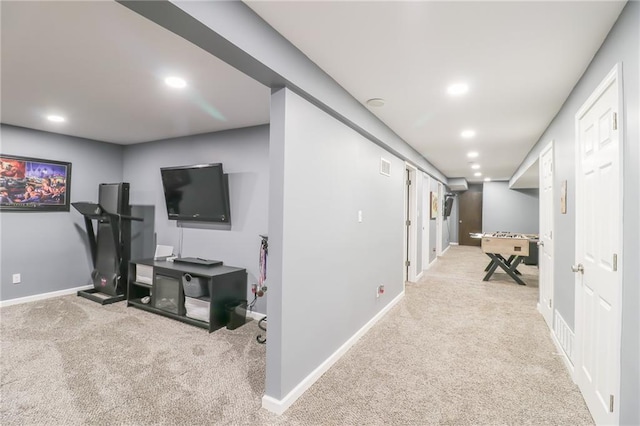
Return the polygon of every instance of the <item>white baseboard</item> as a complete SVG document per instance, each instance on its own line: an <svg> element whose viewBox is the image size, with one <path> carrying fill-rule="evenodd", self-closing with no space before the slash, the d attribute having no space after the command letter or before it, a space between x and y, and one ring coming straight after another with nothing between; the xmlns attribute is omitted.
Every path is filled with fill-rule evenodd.
<svg viewBox="0 0 640 426"><path fill-rule="evenodd" d="M95 287L92 285L86 285L84 286L46 293L29 296L20 298L17 298L0 301L0 308L30 302L41 300L73 294L77 293L78 291L87 290Z"/></svg>
<svg viewBox="0 0 640 426"><path fill-rule="evenodd" d="M442 256L448 251L451 246L452 245L449 245L442 251L443 252L439 255Z"/></svg>
<svg viewBox="0 0 640 426"><path fill-rule="evenodd" d="M568 326L556 309L554 319L554 329L551 333L552 339L557 348L559 353L562 357L564 363L568 370L573 381L576 382L574 367L572 359L573 355L573 348L575 337L574 333Z"/></svg>
<svg viewBox="0 0 640 426"><path fill-rule="evenodd" d="M416 277L416 282L420 280L424 274L425 271L423 269Z"/></svg>
<svg viewBox="0 0 640 426"><path fill-rule="evenodd" d="M266 314L258 313L260 312L255 312L247 310L247 314L246 312L247 317L253 318L254 320L258 321L267 316Z"/></svg>
<svg viewBox="0 0 640 426"><path fill-rule="evenodd" d="M403 291L395 298L359 330L329 357L305 378L291 391L281 400L265 395L262 397L262 407L269 411L279 415L283 413L334 364L376 323L393 307L401 300L405 293Z"/></svg>
<svg viewBox="0 0 640 426"><path fill-rule="evenodd" d="M450 242L449 244L452 246L457 246L460 244L457 242Z"/></svg>

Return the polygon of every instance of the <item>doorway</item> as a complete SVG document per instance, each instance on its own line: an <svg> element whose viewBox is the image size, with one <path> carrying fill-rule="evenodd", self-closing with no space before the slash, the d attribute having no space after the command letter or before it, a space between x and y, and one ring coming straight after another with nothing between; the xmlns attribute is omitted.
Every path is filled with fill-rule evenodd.
<svg viewBox="0 0 640 426"><path fill-rule="evenodd" d="M418 186L416 181L417 171L418 169L407 163L405 169L405 229L404 238L405 242L404 249L404 281L416 281L417 275L416 267L417 265L417 245L418 241L417 234L417 190Z"/></svg>
<svg viewBox="0 0 640 426"><path fill-rule="evenodd" d="M618 424L619 416L620 363L621 311L620 305L622 276L621 254L623 225L621 190L622 186L621 133L618 129L618 118L621 114L619 66L616 66L598 87L576 114L576 217L575 264L571 269L576 273L575 288L576 380L596 424Z"/></svg>
<svg viewBox="0 0 640 426"><path fill-rule="evenodd" d="M553 140L544 148L539 157L539 215L540 219L539 232L539 304L538 309L542 315L550 329L553 329L553 322L554 260L553 256L554 248L553 236L554 194L554 159Z"/></svg>
<svg viewBox="0 0 640 426"><path fill-rule="evenodd" d="M473 246L481 246L481 239L469 237L471 233L482 233L482 198L483 194L481 190L469 188L469 190L461 193L459 197L459 212L458 235L460 245Z"/></svg>

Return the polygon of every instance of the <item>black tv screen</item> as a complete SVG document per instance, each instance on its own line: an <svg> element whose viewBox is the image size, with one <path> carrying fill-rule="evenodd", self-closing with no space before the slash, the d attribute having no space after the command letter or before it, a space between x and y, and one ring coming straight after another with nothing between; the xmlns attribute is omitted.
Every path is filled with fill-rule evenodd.
<svg viewBox="0 0 640 426"><path fill-rule="evenodd" d="M161 168L161 173L168 218L172 220L230 223L230 208L227 176L223 172L222 163Z"/></svg>
<svg viewBox="0 0 640 426"><path fill-rule="evenodd" d="M447 197L445 200L444 217L448 217L451 215L454 199L453 197Z"/></svg>

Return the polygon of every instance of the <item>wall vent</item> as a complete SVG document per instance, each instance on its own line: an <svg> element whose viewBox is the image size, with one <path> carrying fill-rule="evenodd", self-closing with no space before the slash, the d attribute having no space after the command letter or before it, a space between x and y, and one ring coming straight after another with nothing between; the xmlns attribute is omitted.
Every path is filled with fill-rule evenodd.
<svg viewBox="0 0 640 426"><path fill-rule="evenodd" d="M381 158L380 163L380 174L387 176L390 176L390 171L391 165L390 161L387 160L383 158Z"/></svg>

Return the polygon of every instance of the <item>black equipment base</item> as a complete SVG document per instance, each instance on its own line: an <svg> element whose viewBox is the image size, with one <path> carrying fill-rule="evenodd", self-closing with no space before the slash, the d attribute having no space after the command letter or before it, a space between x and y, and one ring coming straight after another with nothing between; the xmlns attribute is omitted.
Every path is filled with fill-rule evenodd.
<svg viewBox="0 0 640 426"><path fill-rule="evenodd" d="M499 266L502 269L515 281L520 285L526 285L518 276L520 273L517 269L518 265L525 259L521 256L511 255L507 261L500 254L484 253L492 259L490 263L484 271L488 271L483 281L488 281Z"/></svg>
<svg viewBox="0 0 640 426"><path fill-rule="evenodd" d="M82 290L77 292L77 296L83 297L103 305L110 304L122 301L126 299L126 294L121 294L114 296L109 295L100 292L94 288L95 289Z"/></svg>

